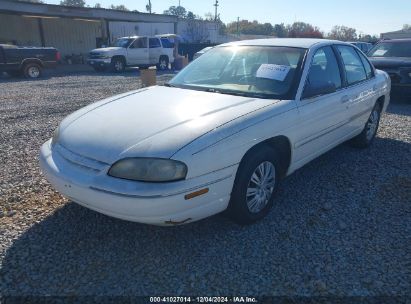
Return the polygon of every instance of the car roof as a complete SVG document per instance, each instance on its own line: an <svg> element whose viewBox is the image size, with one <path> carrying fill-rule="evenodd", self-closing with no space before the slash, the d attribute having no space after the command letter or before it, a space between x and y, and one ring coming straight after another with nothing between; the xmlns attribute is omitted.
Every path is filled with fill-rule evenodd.
<svg viewBox="0 0 411 304"><path fill-rule="evenodd" d="M385 39L378 42L391 42L396 43L407 42L411 42L411 38L405 38L401 39Z"/></svg>
<svg viewBox="0 0 411 304"><path fill-rule="evenodd" d="M302 38L270 38L268 39L261 39L247 40L232 42L221 45L222 46L248 46L246 45L253 46L278 46L291 47L306 48L310 48L316 45L344 44L348 44L341 41L324 39Z"/></svg>

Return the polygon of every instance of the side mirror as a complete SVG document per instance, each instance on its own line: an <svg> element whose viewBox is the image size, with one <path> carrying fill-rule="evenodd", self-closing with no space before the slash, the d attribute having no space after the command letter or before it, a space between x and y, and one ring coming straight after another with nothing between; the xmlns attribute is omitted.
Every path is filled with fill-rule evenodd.
<svg viewBox="0 0 411 304"><path fill-rule="evenodd" d="M308 82L304 89L302 96L302 100L303 99L311 98L316 96L328 94L336 92L336 87L334 83L326 82L314 85Z"/></svg>

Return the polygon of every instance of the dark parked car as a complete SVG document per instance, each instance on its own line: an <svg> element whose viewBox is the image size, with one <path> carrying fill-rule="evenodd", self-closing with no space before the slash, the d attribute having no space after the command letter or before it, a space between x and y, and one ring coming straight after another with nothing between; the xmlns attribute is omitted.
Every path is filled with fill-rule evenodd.
<svg viewBox="0 0 411 304"><path fill-rule="evenodd" d="M391 93L395 100L407 101L411 101L411 39L397 39L393 40L385 40L380 42L369 51L368 55L370 60L377 69L383 70L389 74L392 84L392 89Z"/></svg>
<svg viewBox="0 0 411 304"><path fill-rule="evenodd" d="M60 59L60 53L54 48L24 47L20 47L12 45L0 44L0 72L6 72L13 76L23 75L28 78L37 78L41 76L44 68L50 67L54 67Z"/></svg>
<svg viewBox="0 0 411 304"><path fill-rule="evenodd" d="M357 42L348 42L353 45L354 45L360 49L360 50L366 54L367 54L370 49L372 48L372 44L371 43L361 42L355 41Z"/></svg>

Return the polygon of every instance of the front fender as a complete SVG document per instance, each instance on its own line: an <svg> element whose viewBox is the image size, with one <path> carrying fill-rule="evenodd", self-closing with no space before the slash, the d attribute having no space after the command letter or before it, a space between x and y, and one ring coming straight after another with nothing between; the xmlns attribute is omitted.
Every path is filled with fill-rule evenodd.
<svg viewBox="0 0 411 304"><path fill-rule="evenodd" d="M278 101L270 106L237 118L201 136L175 153L172 158L186 163L189 169L187 178L197 177L205 174L238 164L248 150L259 143L276 136L285 135L290 139L287 131L291 126L296 124L298 117L298 112L295 101Z"/></svg>

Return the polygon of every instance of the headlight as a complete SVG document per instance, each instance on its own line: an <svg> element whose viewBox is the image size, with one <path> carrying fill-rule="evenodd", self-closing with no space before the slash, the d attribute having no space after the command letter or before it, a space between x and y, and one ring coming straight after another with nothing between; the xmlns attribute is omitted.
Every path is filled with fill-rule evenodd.
<svg viewBox="0 0 411 304"><path fill-rule="evenodd" d="M127 158L118 161L114 164L113 164L108 173L111 176L124 179L148 182L168 182L181 180L185 178L187 173L187 166L183 163L175 160L154 158Z"/></svg>
<svg viewBox="0 0 411 304"><path fill-rule="evenodd" d="M53 146L57 143L59 135L59 127L57 127L53 133L52 139L51 142L51 146Z"/></svg>

